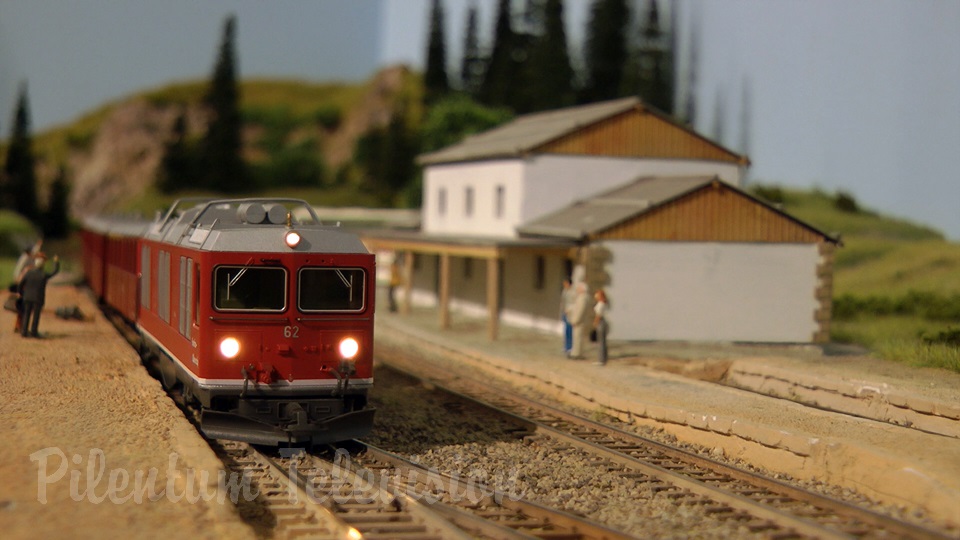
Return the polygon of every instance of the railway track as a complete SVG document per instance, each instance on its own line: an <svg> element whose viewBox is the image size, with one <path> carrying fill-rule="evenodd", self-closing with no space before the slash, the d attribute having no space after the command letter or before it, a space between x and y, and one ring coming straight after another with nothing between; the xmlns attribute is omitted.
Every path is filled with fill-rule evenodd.
<svg viewBox="0 0 960 540"><path fill-rule="evenodd" d="M515 392L458 374L447 377L434 365L427 376L393 366L389 368L428 383L433 388L492 409L531 427L538 435L578 448L595 456L597 465L622 477L649 485L653 491L674 498L678 505L689 504L699 505L717 520L734 520L755 533L776 538L948 538L941 533L851 504L747 471L629 432L609 426L531 399Z"/></svg>
<svg viewBox="0 0 960 540"><path fill-rule="evenodd" d="M381 449L364 444L365 448L358 455L359 464L365 469L377 471L381 478L395 479L391 484L412 497L419 499L425 496L435 502L430 506L473 537L478 538L529 538L583 540L596 539L626 539L630 537L576 516L554 510L457 476L443 474Z"/></svg>
<svg viewBox="0 0 960 540"><path fill-rule="evenodd" d="M250 508L241 508L242 513L257 514L258 528L268 536L275 538L385 539L389 538L446 539L465 539L470 537L438 514L397 491L373 482L360 472L339 466L335 461L327 460L292 449L286 457L277 458L266 455L248 444L229 441L217 441L214 446L227 468L249 479L250 489L246 492L255 496L244 501Z"/></svg>
<svg viewBox="0 0 960 540"><path fill-rule="evenodd" d="M281 450L281 457L270 456L245 443L218 441L212 444L229 471L243 479L230 484L237 490L231 496L247 519L264 535L276 538L337 538L445 540L450 539L522 539L617 540L629 537L590 522L499 493L481 485L437 473L376 448L359 443L361 456L355 459L343 449L329 452L327 457L297 449Z"/></svg>

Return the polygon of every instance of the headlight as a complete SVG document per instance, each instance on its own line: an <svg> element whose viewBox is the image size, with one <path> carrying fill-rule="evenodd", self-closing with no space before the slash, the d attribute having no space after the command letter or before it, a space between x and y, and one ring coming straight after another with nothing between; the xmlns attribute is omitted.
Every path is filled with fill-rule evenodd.
<svg viewBox="0 0 960 540"><path fill-rule="evenodd" d="M300 234L295 231L290 230L285 233L284 238L286 245L292 249L297 247L301 240Z"/></svg>
<svg viewBox="0 0 960 540"><path fill-rule="evenodd" d="M348 337L340 341L339 350L342 358L349 360L354 358L357 354L359 350L359 343L353 338Z"/></svg>
<svg viewBox="0 0 960 540"><path fill-rule="evenodd" d="M236 338L230 337L226 337L220 343L220 351L223 356L228 359L233 359L239 354L240 348L239 342Z"/></svg>

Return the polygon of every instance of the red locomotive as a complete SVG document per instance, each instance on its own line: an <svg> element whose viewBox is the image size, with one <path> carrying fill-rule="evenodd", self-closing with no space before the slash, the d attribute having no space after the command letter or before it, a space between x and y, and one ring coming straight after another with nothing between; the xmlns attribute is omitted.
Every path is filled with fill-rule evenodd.
<svg viewBox="0 0 960 540"><path fill-rule="evenodd" d="M182 200L153 222L98 218L87 220L83 233L83 266L91 289L107 305L138 329L144 361L154 368L166 388L180 387L187 402L201 406L201 430L209 436L265 444L321 444L362 436L371 430L374 411L367 407L367 393L372 385L375 261L357 237L336 227L322 225L313 209L304 201L291 199L242 199L238 200Z"/></svg>

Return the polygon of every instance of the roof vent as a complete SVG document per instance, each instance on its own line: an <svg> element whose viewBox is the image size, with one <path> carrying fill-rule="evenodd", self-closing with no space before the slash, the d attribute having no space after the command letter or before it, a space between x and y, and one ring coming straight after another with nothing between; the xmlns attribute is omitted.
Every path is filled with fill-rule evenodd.
<svg viewBox="0 0 960 540"><path fill-rule="evenodd" d="M264 206L259 203L244 203L239 206L237 213L238 218L242 223L257 224L263 223L267 215Z"/></svg>
<svg viewBox="0 0 960 540"><path fill-rule="evenodd" d="M274 224L282 224L286 223L287 209L282 204L274 203L270 203L263 206L266 216L267 222Z"/></svg>

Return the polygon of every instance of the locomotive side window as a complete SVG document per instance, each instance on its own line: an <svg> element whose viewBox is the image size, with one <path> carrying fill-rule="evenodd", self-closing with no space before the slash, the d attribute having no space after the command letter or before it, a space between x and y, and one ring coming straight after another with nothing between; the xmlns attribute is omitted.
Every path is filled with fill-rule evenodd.
<svg viewBox="0 0 960 540"><path fill-rule="evenodd" d="M304 312L358 312L364 310L365 290L365 271L361 268L304 268L300 270L299 283L299 309Z"/></svg>
<svg viewBox="0 0 960 540"><path fill-rule="evenodd" d="M170 252L160 250L158 256L157 282L158 292L158 314L163 321L170 324Z"/></svg>
<svg viewBox="0 0 960 540"><path fill-rule="evenodd" d="M247 266L218 266L214 272L214 304L216 309L224 311L269 311L280 312L286 309L287 272L284 268Z"/></svg>
<svg viewBox="0 0 960 540"><path fill-rule="evenodd" d="M151 275L151 256L149 246L144 245L141 249L141 268L140 301L143 308L150 309Z"/></svg>
<svg viewBox="0 0 960 540"><path fill-rule="evenodd" d="M192 307L193 290L194 286L192 269L193 265L193 259L185 257L180 257L180 300L179 304L180 314L179 318L180 332L183 336L189 339L191 338L191 322L193 318Z"/></svg>

